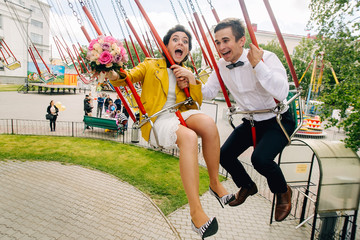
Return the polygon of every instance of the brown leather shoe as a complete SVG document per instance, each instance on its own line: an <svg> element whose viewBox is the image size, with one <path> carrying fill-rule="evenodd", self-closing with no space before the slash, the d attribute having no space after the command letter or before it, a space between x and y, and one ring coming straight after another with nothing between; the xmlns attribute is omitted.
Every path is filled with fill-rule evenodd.
<svg viewBox="0 0 360 240"><path fill-rule="evenodd" d="M258 191L256 184L254 182L254 184L250 189L243 187L236 193L235 200L231 201L229 204L229 206L233 206L232 207L240 205L245 201L248 196L256 194Z"/></svg>
<svg viewBox="0 0 360 240"><path fill-rule="evenodd" d="M291 203L292 191L290 187L288 185L287 187L287 191L284 193L280 193L276 194L277 198L276 203L275 216L275 220L278 221L283 221L289 214L291 210Z"/></svg>

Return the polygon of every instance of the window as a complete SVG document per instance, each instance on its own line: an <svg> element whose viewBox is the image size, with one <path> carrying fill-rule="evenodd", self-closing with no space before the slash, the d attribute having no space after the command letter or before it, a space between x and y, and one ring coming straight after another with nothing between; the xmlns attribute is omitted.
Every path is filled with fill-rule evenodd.
<svg viewBox="0 0 360 240"><path fill-rule="evenodd" d="M39 53L38 55L36 51L37 50L33 50L34 55L37 60L40 60L40 62L38 61L36 62L41 63L42 63L41 60L42 57L43 58L44 51L39 49L37 49ZM41 58L39 57L41 56ZM39 55L40 53L40 56Z"/></svg>
<svg viewBox="0 0 360 240"><path fill-rule="evenodd" d="M31 33L30 36L32 42L35 43L39 44L43 44L43 36L39 34L33 33Z"/></svg>
<svg viewBox="0 0 360 240"><path fill-rule="evenodd" d="M32 19L31 20L31 25L32 25L39 28L43 28L43 23L39 21Z"/></svg>
<svg viewBox="0 0 360 240"><path fill-rule="evenodd" d="M31 5L30 8L32 10L32 14L42 14L42 12L40 8L33 5Z"/></svg>

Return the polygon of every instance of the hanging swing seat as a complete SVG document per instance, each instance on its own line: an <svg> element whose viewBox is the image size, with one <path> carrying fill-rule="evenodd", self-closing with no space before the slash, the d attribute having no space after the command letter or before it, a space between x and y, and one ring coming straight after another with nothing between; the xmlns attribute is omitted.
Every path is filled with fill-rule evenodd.
<svg viewBox="0 0 360 240"><path fill-rule="evenodd" d="M42 73L40 77L39 75L39 78L42 82L47 83L54 81L56 78L56 74L51 73L47 72L43 73Z"/></svg>
<svg viewBox="0 0 360 240"><path fill-rule="evenodd" d="M10 70L14 70L21 67L21 63L17 60L10 56L6 59L6 60L1 58L0 60L1 64L3 64L6 68ZM10 62L8 65L7 62Z"/></svg>
<svg viewBox="0 0 360 240"><path fill-rule="evenodd" d="M302 90L300 89L290 90L286 101L280 102L272 109L268 109L249 111L243 111L236 108L229 108L227 113L229 122L231 126L235 129L235 125L233 123L233 115L239 114L248 115L252 119L255 114L273 113L276 114L276 118L277 122L288 140L289 144L291 143L291 139L297 132L301 128L303 120L302 112L301 95ZM295 124L295 129L293 133L289 137L289 135L286 131L281 122L281 114L287 111L288 109L294 120Z"/></svg>
<svg viewBox="0 0 360 240"><path fill-rule="evenodd" d="M71 59L70 58L66 58L64 62L63 60L63 64L68 68L74 68L74 65Z"/></svg>

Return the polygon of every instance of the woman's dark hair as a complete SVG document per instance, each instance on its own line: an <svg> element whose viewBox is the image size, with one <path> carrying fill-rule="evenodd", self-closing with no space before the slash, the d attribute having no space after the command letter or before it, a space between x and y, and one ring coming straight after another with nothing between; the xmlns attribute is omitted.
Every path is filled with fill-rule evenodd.
<svg viewBox="0 0 360 240"><path fill-rule="evenodd" d="M192 37L190 33L184 26L180 25L177 25L172 28L168 30L168 31L163 38L163 42L166 47L169 43L171 36L176 32L183 32L187 35L189 42L189 52L191 51L192 47ZM188 56L186 56L183 61L183 62L187 60ZM165 55L163 54L167 62L168 64L168 60L167 60Z"/></svg>
<svg viewBox="0 0 360 240"><path fill-rule="evenodd" d="M53 101L52 99L49 104L50 106Z"/></svg>
<svg viewBox="0 0 360 240"><path fill-rule="evenodd" d="M235 41L238 41L241 37L245 36L245 29L243 23L239 20L241 19L233 18L228 18L224 19L217 24L214 30L214 34L215 33L218 31L228 27L231 27L233 35L235 36Z"/></svg>

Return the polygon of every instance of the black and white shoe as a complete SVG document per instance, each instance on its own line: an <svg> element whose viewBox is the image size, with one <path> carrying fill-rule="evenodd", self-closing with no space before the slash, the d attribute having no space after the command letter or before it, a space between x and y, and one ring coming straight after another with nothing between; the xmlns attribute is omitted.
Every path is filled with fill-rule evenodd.
<svg viewBox="0 0 360 240"><path fill-rule="evenodd" d="M217 193L212 190L210 186L209 189L210 194L214 196L219 202L223 209L225 204L226 205L230 203L231 201L235 200L235 194L232 193L230 194L225 195L221 197L219 197Z"/></svg>
<svg viewBox="0 0 360 240"><path fill-rule="evenodd" d="M218 229L218 223L216 217L212 217L203 225L201 227L197 228L191 220L192 226L192 230L198 234L203 239L207 237L211 236L217 233Z"/></svg>

